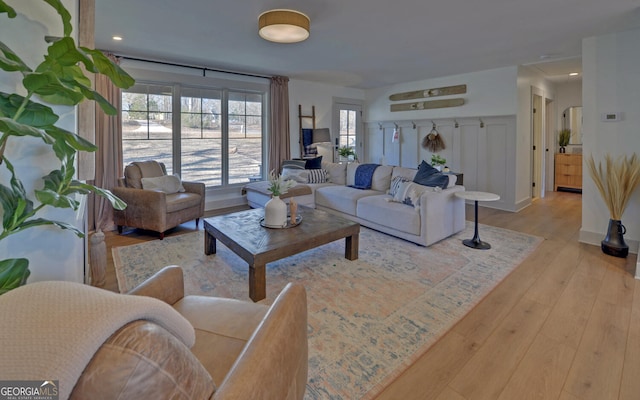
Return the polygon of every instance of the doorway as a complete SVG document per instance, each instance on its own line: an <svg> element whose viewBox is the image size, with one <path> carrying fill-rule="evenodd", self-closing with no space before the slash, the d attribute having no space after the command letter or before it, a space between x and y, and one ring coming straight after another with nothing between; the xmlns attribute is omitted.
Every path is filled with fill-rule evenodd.
<svg viewBox="0 0 640 400"><path fill-rule="evenodd" d="M335 145L336 153L339 147L349 147L355 152L356 158L364 156L363 129L362 114L362 101L358 100L342 99L334 99L333 118ZM334 159L338 160L337 153Z"/></svg>
<svg viewBox="0 0 640 400"><path fill-rule="evenodd" d="M531 155L532 165L531 169L532 173L531 179L532 183L531 194L532 200L543 197L544 193L543 164L543 159L544 153L543 149L544 143L543 139L544 123L544 113L542 93L536 88L532 88L532 103L531 117L532 125L531 129L532 133L532 151Z"/></svg>

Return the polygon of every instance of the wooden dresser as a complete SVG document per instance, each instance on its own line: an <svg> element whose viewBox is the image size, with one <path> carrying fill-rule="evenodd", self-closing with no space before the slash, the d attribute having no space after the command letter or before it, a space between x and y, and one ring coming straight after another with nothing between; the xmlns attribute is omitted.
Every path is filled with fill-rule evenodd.
<svg viewBox="0 0 640 400"><path fill-rule="evenodd" d="M555 180L554 189L556 192L559 188L582 189L582 154L577 154L557 153L555 156Z"/></svg>

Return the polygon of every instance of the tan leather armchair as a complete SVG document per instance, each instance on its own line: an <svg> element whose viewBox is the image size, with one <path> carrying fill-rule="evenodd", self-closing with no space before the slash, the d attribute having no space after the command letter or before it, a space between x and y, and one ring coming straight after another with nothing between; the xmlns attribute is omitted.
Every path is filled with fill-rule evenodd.
<svg viewBox="0 0 640 400"><path fill-rule="evenodd" d="M123 210L114 210L114 221L118 228L118 232L122 233L125 226L155 231L160 233L160 239L164 239L164 232L182 223L195 219L197 228L200 219L204 214L205 187L204 183L190 182L182 182L185 192L167 193L159 191L143 189L142 178L155 178L167 175L164 164L154 161L132 162L124 169L124 177L118 180L119 185L111 191L127 203L127 207Z"/></svg>
<svg viewBox="0 0 640 400"><path fill-rule="evenodd" d="M192 324L196 332L196 343L190 350L168 332L152 322L139 320L129 323L111 336L95 354L73 389L71 399L110 399L119 398L152 399L193 399L244 400L249 399L302 400L306 389L308 356L307 337L307 313L306 292L302 285L289 283L270 306L235 300L200 296L184 296L182 269L170 265L128 293L158 298L171 305Z"/></svg>

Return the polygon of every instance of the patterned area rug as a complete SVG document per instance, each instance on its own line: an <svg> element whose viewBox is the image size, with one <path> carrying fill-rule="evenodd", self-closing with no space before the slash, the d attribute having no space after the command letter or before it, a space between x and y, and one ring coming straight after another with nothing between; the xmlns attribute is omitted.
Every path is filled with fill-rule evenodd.
<svg viewBox="0 0 640 400"><path fill-rule="evenodd" d="M371 399L412 363L483 298L541 243L541 238L484 225L480 227L480 237L492 245L490 250L475 250L465 247L460 241L473 237L473 224L468 221L465 231L426 248L365 228L361 229L359 259L352 262L344 258L344 240L340 240L267 265L267 299L260 301L269 305L288 281L303 282L308 294L309 379L305 399ZM216 255L205 256L203 252L203 232L201 231L145 243L113 249L117 278L121 292L127 291L166 265L176 264L183 267L185 275L185 289L188 294L200 294L248 300L248 267L241 259L218 241Z"/></svg>

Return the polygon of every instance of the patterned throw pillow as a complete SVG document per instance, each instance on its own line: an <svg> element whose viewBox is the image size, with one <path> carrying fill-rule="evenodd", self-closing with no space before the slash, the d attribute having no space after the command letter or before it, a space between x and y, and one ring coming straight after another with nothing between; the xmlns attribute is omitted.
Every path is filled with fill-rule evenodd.
<svg viewBox="0 0 640 400"><path fill-rule="evenodd" d="M408 182L411 180L401 176L397 176L392 179L390 187L388 194L392 196L392 197L395 196L401 183L404 182Z"/></svg>
<svg viewBox="0 0 640 400"><path fill-rule="evenodd" d="M400 183L396 193L393 199L394 202L398 202L412 206L415 208L420 208L420 198L423 193L429 191L435 192L439 192L443 190L438 186L432 187L424 186L410 181L406 181Z"/></svg>
<svg viewBox="0 0 640 400"><path fill-rule="evenodd" d="M322 169L308 169L307 172L309 172L308 179L308 183L326 183L328 179L328 173L326 170Z"/></svg>

